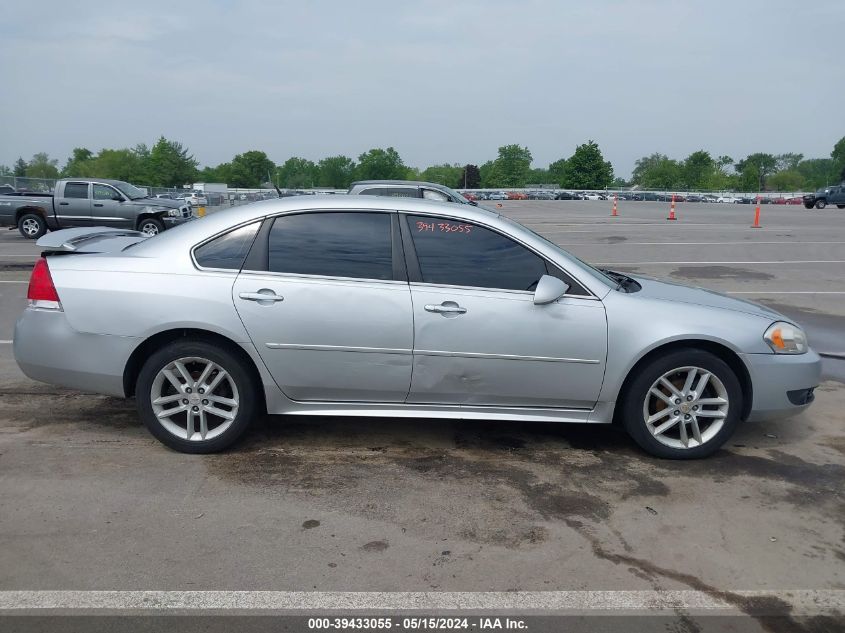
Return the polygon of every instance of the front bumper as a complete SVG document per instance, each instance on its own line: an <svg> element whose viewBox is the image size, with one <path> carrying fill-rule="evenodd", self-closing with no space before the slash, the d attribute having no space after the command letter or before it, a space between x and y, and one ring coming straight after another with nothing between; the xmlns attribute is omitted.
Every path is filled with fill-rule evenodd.
<svg viewBox="0 0 845 633"><path fill-rule="evenodd" d="M806 409L812 402L812 398L803 398L791 392L805 391L816 387L821 381L821 360L817 353L811 349L807 353L796 355L774 354L742 354L742 359L749 371L753 387L753 398L751 410L748 419L753 421L768 420L792 416Z"/></svg>
<svg viewBox="0 0 845 633"><path fill-rule="evenodd" d="M166 228L168 228L189 222L197 218L195 217L197 216L192 215L185 217L181 217L163 216L162 220Z"/></svg>
<svg viewBox="0 0 845 633"><path fill-rule="evenodd" d="M13 344L13 352L16 360L23 373L34 380L70 388L120 397L124 397L123 374L129 356L140 342L138 338L84 333L72 329L63 311L27 308L16 323Z"/></svg>

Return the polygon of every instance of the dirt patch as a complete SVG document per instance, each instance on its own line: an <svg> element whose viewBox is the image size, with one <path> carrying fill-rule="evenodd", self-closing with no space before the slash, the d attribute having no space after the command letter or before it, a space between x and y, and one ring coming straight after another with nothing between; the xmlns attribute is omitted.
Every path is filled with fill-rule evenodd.
<svg viewBox="0 0 845 633"><path fill-rule="evenodd" d="M383 540L378 540L376 541L372 541L365 544L361 547L362 550L368 552L382 552L388 549L389 545L387 541Z"/></svg>
<svg viewBox="0 0 845 633"><path fill-rule="evenodd" d="M771 274L742 268L714 265L709 266L682 266L669 273L673 277L679 277L687 279L726 279L749 280L769 280L775 277Z"/></svg>

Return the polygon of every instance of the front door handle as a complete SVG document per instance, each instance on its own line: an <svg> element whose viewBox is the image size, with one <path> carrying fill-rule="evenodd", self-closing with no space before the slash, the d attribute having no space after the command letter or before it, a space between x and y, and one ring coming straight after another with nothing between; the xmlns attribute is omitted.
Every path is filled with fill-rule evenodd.
<svg viewBox="0 0 845 633"><path fill-rule="evenodd" d="M447 314L463 314L467 312L466 308L459 306L456 302L447 301L439 305L431 304L426 304L423 308L427 311L446 315Z"/></svg>
<svg viewBox="0 0 845 633"><path fill-rule="evenodd" d="M93 206L98 207L103 207L103 204L101 203L94 203Z"/></svg>
<svg viewBox="0 0 845 633"><path fill-rule="evenodd" d="M257 292L243 292L238 295L240 299L244 300L270 304L276 302L280 302L284 300L283 296L275 294L272 290L266 289L262 289Z"/></svg>

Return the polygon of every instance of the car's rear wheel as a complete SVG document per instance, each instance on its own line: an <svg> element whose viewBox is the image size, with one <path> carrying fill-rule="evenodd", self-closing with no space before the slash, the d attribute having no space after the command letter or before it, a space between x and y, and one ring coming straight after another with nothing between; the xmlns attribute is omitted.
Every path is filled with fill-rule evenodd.
<svg viewBox="0 0 845 633"><path fill-rule="evenodd" d="M178 451L188 453L211 453L225 449L241 437L257 415L258 391L244 362L235 354L203 341L184 340L169 344L150 356L141 369L136 386L136 396L141 417L150 432L164 444Z"/></svg>
<svg viewBox="0 0 845 633"><path fill-rule="evenodd" d="M156 218L145 218L139 222L138 229L141 233L149 236L153 236L158 234L165 230L163 222Z"/></svg>
<svg viewBox="0 0 845 633"><path fill-rule="evenodd" d="M18 223L19 232L25 237L29 239L37 239L44 235L47 231L47 226L45 220L41 215L34 213L29 213L20 217Z"/></svg>
<svg viewBox="0 0 845 633"><path fill-rule="evenodd" d="M818 209L824 209L826 205L826 201L824 200L817 200L814 206Z"/></svg>
<svg viewBox="0 0 845 633"><path fill-rule="evenodd" d="M837 207L839 209L845 209L845 204L838 204Z"/></svg>
<svg viewBox="0 0 845 633"><path fill-rule="evenodd" d="M705 457L716 451L733 433L738 423L742 406L742 390L735 373L724 361L709 352L695 349L682 349L654 359L639 371L626 390L621 403L624 426L636 443L655 457L675 459L691 459Z"/></svg>

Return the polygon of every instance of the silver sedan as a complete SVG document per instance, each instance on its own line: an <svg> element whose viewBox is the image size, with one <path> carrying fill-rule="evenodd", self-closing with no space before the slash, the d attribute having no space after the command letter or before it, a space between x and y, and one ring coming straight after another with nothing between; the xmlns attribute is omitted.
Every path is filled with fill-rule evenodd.
<svg viewBox="0 0 845 633"><path fill-rule="evenodd" d="M83 228L51 233L38 240L44 254L32 271L28 306L15 327L14 354L22 370L35 380L137 400L140 416L153 435L174 450L196 453L216 452L234 443L260 414L418 417L621 424L645 451L664 458L696 458L711 454L727 440L742 420L789 416L809 406L820 377L820 361L797 324L765 307L700 289L594 268L519 224L483 208L399 198L317 196L270 201L222 211L151 238L127 230Z"/></svg>

